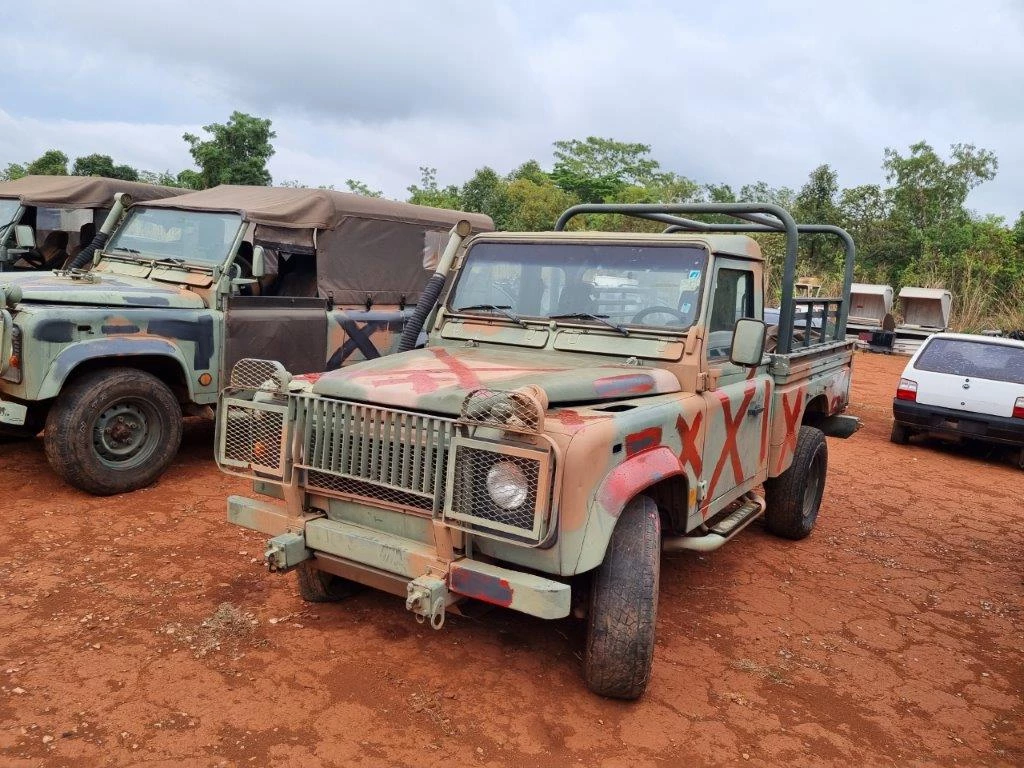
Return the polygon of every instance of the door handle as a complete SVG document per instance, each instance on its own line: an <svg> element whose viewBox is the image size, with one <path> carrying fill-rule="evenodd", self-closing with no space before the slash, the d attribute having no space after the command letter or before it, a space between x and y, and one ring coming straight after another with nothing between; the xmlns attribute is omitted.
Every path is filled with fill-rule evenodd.
<svg viewBox="0 0 1024 768"><path fill-rule="evenodd" d="M765 409L763 404L756 404L748 409L747 414L748 417L752 417L757 416L764 412Z"/></svg>

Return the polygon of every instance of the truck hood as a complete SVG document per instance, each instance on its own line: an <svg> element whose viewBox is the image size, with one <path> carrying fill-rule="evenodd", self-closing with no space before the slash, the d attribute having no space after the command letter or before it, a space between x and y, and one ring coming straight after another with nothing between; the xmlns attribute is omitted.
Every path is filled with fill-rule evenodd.
<svg viewBox="0 0 1024 768"><path fill-rule="evenodd" d="M368 402L409 410L458 415L467 393L480 388L508 390L534 385L544 390L551 405L584 404L677 392L681 389L677 378L666 370L619 364L605 364L598 359L571 355L471 348L430 348L380 358L321 375L303 376L306 381L312 380L312 392L324 396Z"/></svg>
<svg viewBox="0 0 1024 768"><path fill-rule="evenodd" d="M8 273L0 273L0 287L7 285L20 287L22 294L22 303L50 303L108 306L191 308L205 308L205 303L199 295L177 286L146 279L107 273L90 273L90 279L74 279L58 276L51 272L36 272Z"/></svg>

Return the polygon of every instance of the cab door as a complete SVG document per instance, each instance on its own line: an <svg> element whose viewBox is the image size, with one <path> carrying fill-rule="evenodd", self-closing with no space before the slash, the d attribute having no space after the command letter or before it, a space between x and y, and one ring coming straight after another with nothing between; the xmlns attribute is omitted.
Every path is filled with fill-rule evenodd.
<svg viewBox="0 0 1024 768"><path fill-rule="evenodd" d="M294 374L324 371L327 357L327 301L313 297L263 296L233 296L228 299L225 309L225 349L222 381L226 381L233 365L242 358L251 357L280 361L288 371Z"/></svg>
<svg viewBox="0 0 1024 768"><path fill-rule="evenodd" d="M764 479L767 462L768 425L771 385L766 363L754 369L738 366L730 362L733 328L739 318L761 318L763 310L761 274L755 263L739 259L717 258L710 286L706 349L711 379L717 372L717 385L705 392L708 424L706 435L703 465L704 500L705 516L717 511Z"/></svg>

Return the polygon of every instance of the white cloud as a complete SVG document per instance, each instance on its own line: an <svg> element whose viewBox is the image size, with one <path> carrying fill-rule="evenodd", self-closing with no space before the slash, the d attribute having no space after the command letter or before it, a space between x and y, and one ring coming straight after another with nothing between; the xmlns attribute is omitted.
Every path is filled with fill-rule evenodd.
<svg viewBox="0 0 1024 768"><path fill-rule="evenodd" d="M699 180L800 186L811 169L825 161L837 168L843 186L882 181L882 151L926 139L942 153L954 142L969 141L994 151L1001 160L1000 175L971 196L974 208L1015 217L1024 199L1024 104L1016 96L1024 76L1024 13L1015 0L976 0L968 10L961 2L894 3L877 0L844 6L807 2L703 4L649 1L638 4L513 2L357 3L186 2L109 0L101 5L30 4L0 34L8 75L0 122L0 163L30 159L53 145L71 154L99 151L142 168L176 170L190 164L181 133L224 118L235 108L272 118L278 135L271 171L276 179L341 185L352 176L397 197L419 178L418 165L437 166L441 183L460 182L485 163L505 172L530 157L550 163L552 140L597 135L648 143L664 166Z"/></svg>

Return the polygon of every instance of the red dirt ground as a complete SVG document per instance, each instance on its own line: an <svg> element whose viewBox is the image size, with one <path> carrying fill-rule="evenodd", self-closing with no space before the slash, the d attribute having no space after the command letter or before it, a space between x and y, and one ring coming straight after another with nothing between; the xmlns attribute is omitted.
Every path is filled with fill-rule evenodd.
<svg viewBox="0 0 1024 768"><path fill-rule="evenodd" d="M905 358L857 356L851 410L866 426L849 441L830 441L831 470L817 530L805 542L780 541L756 527L716 554L675 556L664 563L653 679L646 697L634 704L603 700L588 693L581 679L582 626L576 621L546 622L495 609L472 619L453 616L439 633L416 624L397 598L368 591L341 604L312 607L297 598L294 577L269 575L260 566L263 537L224 523L224 496L248 490L244 482L221 475L210 460L212 427L202 422L191 425L179 461L157 486L122 497L92 498L59 483L47 468L40 442L0 446L0 496L5 524L0 532L0 761L4 766L67 765L483 766L838 765L1024 765L1022 634L1024 475L1003 457L933 444L898 447L888 443L889 402Z"/></svg>

